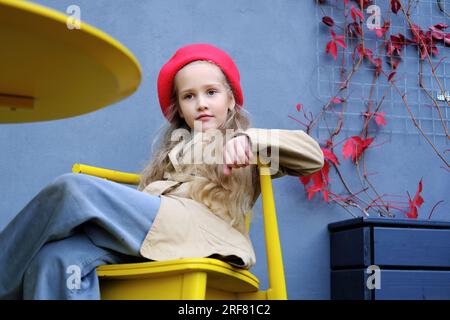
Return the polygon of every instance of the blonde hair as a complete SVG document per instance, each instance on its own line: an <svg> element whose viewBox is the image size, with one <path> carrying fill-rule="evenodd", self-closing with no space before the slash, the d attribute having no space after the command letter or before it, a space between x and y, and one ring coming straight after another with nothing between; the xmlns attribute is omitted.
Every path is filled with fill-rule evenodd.
<svg viewBox="0 0 450 320"><path fill-rule="evenodd" d="M259 193L259 177L256 165L251 165L247 167L232 171L230 176L223 175L223 164L203 164L197 167L197 174L208 179L193 179L190 194L193 199L206 205L216 214L223 217L228 217L232 226L241 224L246 214L251 214L251 209ZM161 138L155 137L152 144L152 150L157 141L160 141L158 148L152 155L151 159L141 172L141 179L137 189L141 191L149 184L154 181L163 180L164 172L172 172L174 169L169 159L168 154L179 141L172 141L172 134L175 130L183 128L187 130L191 129L179 114L179 105L177 91L175 84L172 94L172 103L168 109L167 117L169 122L162 126L159 131L165 130ZM250 127L250 120L248 112L235 102L234 108L228 111L226 121L218 128L224 133L227 129L244 130ZM223 73L224 83L230 96L234 97L229 81ZM215 65L213 61L201 60L209 62ZM251 175L247 171L251 169Z"/></svg>

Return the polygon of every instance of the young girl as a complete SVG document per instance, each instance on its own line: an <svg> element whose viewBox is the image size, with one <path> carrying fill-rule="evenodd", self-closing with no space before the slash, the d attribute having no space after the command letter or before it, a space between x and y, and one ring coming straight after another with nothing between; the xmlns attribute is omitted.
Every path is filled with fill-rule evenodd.
<svg viewBox="0 0 450 320"><path fill-rule="evenodd" d="M318 143L301 130L274 130L250 128L250 122L243 109L243 97L238 69L229 55L219 48L206 44L194 44L180 48L162 68L158 78L158 95L161 108L169 124L159 148L141 174L141 180L137 190L107 180L81 174L65 174L57 178L34 197L0 234L0 299L100 299L100 293L95 267L102 264L154 260L158 261L191 257L216 257L241 268L250 268L255 262L255 254L245 227L245 215L249 213L260 193L256 157L266 155L279 166L273 172L275 178L286 174L299 176L311 174L323 166L323 155ZM214 145L214 162L206 159L211 150Z"/></svg>

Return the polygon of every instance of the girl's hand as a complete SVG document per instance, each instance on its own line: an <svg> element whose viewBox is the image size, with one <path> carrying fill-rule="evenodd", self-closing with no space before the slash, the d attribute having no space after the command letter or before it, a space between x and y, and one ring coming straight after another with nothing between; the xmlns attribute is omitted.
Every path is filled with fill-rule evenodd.
<svg viewBox="0 0 450 320"><path fill-rule="evenodd" d="M224 168L223 172L225 176L231 175L232 168L238 168L245 167L249 165L253 158L253 154L251 148L249 137L245 135L241 135L231 139L225 144L223 152Z"/></svg>

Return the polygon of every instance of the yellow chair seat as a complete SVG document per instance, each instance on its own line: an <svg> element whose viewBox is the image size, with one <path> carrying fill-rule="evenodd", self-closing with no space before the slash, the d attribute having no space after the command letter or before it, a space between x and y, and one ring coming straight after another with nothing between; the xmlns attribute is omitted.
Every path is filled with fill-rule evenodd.
<svg viewBox="0 0 450 320"><path fill-rule="evenodd" d="M234 267L227 263L213 258L186 258L177 260L163 261L155 261L125 264L104 265L97 268L97 273L100 279L102 299L124 299L124 292L127 292L125 299L206 299L246 299L253 298L265 299L265 294L259 291L259 281L256 276L246 270Z"/></svg>

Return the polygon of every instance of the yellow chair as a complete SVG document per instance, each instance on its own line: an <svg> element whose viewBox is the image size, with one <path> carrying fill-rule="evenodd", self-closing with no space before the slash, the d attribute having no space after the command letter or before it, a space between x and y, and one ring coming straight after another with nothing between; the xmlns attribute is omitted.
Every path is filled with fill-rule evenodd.
<svg viewBox="0 0 450 320"><path fill-rule="evenodd" d="M260 290L258 278L247 270L238 268L218 259L210 258L188 258L166 261L153 261L136 263L104 265L97 268L100 283L101 299L143 299L156 300L161 299L184 300L194 299L198 300L211 299L244 300L286 300L287 296L281 250L272 187L272 183L268 165L263 165L258 159L265 234L269 288L265 290ZM140 179L139 175L79 164L74 164L72 169L73 173L83 173L126 184L138 184ZM248 230L250 222L246 220Z"/></svg>

